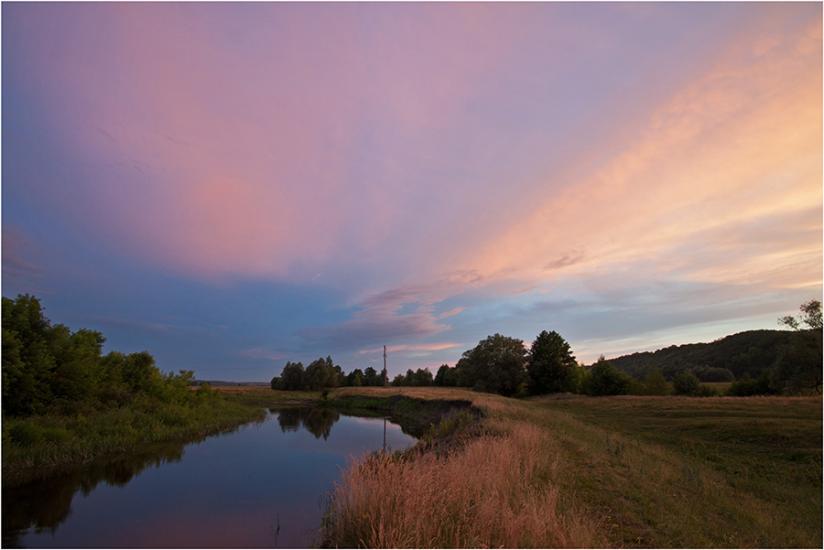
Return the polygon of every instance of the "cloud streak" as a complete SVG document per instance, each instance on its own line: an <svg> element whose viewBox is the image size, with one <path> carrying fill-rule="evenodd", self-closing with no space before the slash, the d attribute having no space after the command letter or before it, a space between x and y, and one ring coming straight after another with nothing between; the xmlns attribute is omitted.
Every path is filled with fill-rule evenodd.
<svg viewBox="0 0 824 550"><path fill-rule="evenodd" d="M13 292L35 287L64 298L56 310L70 312L98 299L119 302L120 336L140 349L182 332L144 319L176 319L174 296L185 295L189 304L208 303L218 293L230 323L199 355L187 350L169 356L184 366L242 358L261 363L331 353L355 365L386 343L398 358L397 367L455 360L457 348L499 331L529 340L542 328L557 328L590 354L644 340L678 339L705 326L751 328L821 293L822 219L821 5L810 4L514 5L4 4L4 222L3 269ZM17 239L10 228L38 237L36 245ZM192 306L192 314L213 317L209 308ZM178 348L192 349L194 330Z"/></svg>

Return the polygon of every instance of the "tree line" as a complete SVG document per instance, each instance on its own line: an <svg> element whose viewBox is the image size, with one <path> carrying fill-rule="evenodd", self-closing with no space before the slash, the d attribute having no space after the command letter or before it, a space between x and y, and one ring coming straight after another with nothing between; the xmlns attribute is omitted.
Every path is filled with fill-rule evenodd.
<svg viewBox="0 0 824 550"><path fill-rule="evenodd" d="M13 299L2 297L2 414L17 417L50 414L73 414L125 406L138 399L184 404L192 402L210 392L207 386L195 393L188 388L194 375L192 371L181 371L177 374L164 374L158 369L152 356L146 351L126 354L115 351L102 355L105 338L101 332L85 329L73 331L63 324L52 324L45 314L38 298L25 294Z"/></svg>
<svg viewBox="0 0 824 550"><path fill-rule="evenodd" d="M334 364L330 355L325 358L320 358L310 363L305 369L301 362L287 362L279 375L272 378L270 384L272 389L287 390L303 390L308 391L347 386L384 386L388 384L388 378L385 368L378 372L373 367L368 367L364 370L357 368L347 374L339 365Z"/></svg>
<svg viewBox="0 0 824 550"><path fill-rule="evenodd" d="M522 396L566 392L594 395L618 395L622 394L661 395L671 393L694 396L711 396L719 393L706 382L732 382L727 394L740 395L794 393L821 389L821 302L814 300L801 305L801 317L783 317L779 321L795 330L786 339L761 365L757 377L751 377L748 372L737 381L731 369L703 364L673 370L650 365L627 372L602 356L592 365L582 365L576 359L568 342L555 331L542 331L528 349L520 339L495 334L482 340L473 348L464 352L454 367L441 365L434 376L428 369L410 370L393 378L391 386L427 386L462 387L509 396ZM273 379L272 386L281 389L318 389L335 386L388 385L386 373L366 375L358 369L347 375L328 358L315 360L305 371L300 363L287 363L281 376ZM325 369L326 377L309 373Z"/></svg>

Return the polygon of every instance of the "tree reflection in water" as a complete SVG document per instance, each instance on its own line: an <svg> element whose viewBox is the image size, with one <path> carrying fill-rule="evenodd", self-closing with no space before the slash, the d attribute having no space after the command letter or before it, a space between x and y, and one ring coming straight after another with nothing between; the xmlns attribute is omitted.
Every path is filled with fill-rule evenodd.
<svg viewBox="0 0 824 550"><path fill-rule="evenodd" d="M330 434L332 426L340 419L340 414L332 409L317 407L312 408L293 408L278 410L270 409L270 412L278 414L278 422L280 427L283 432L291 432L298 431L301 426L317 438L327 440Z"/></svg>
<svg viewBox="0 0 824 550"><path fill-rule="evenodd" d="M114 486L124 486L146 468L172 462L177 462L182 459L184 446L190 442L155 444L150 449L104 462L88 464L79 469L10 487L4 484L2 495L3 502L2 513L3 530L2 543L3 547L19 547L18 535L30 528L34 528L36 532L53 531L70 516L73 497L80 491L86 496L101 482Z"/></svg>

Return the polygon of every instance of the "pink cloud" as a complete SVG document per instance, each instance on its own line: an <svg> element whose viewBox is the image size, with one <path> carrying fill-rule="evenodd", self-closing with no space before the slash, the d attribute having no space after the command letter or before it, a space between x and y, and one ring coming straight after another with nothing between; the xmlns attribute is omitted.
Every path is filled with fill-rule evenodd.
<svg viewBox="0 0 824 550"><path fill-rule="evenodd" d="M435 342L433 343L406 344L390 345L386 348L388 353L411 352L413 355L418 354L427 354L431 352L442 351L461 347L462 344L451 342ZM383 351L383 347L375 347L357 351L359 355L379 353Z"/></svg>

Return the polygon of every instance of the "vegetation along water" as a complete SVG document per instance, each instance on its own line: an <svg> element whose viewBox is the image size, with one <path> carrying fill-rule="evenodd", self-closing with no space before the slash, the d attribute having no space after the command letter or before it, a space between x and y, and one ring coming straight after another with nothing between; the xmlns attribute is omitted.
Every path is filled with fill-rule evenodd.
<svg viewBox="0 0 824 550"><path fill-rule="evenodd" d="M193 380L193 373L162 374L148 353L102 353L103 335L48 322L34 297L3 300L3 546L195 546L480 547L658 546L709 547L820 546L822 504L821 313L815 301L802 305L802 317L783 320L792 330L743 333L709 344L673 348L581 365L558 332L542 331L528 350L521 341L496 333L465 352L454 367L408 372L389 381L387 373L368 368L346 373L327 356L304 366L290 361L268 387L236 385L216 388Z"/></svg>

